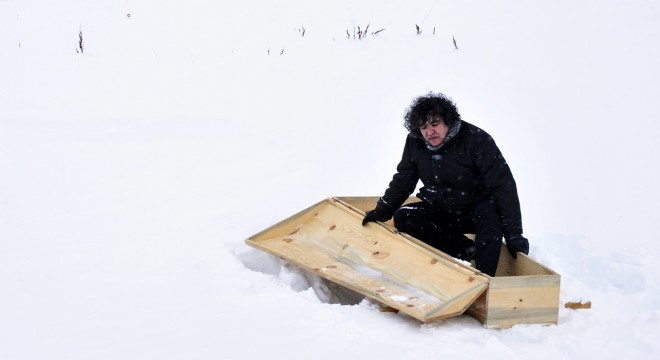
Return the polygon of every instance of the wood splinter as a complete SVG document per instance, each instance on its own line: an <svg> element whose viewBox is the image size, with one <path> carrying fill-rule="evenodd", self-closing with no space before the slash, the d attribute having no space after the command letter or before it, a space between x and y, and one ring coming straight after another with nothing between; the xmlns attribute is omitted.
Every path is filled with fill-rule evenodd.
<svg viewBox="0 0 660 360"><path fill-rule="evenodd" d="M574 309L572 310L583 309L590 309L591 307L591 301L584 302L584 303L580 301L581 302L569 302L565 303L564 307L567 308Z"/></svg>

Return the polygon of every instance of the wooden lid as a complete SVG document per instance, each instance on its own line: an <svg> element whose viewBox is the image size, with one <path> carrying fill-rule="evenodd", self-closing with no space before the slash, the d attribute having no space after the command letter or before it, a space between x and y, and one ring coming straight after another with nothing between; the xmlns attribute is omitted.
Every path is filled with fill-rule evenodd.
<svg viewBox="0 0 660 360"><path fill-rule="evenodd" d="M363 213L359 206L351 206L351 199L367 199L363 198L331 198L320 202L247 239L248 245L280 257L333 282L339 284L424 322L432 321L462 314L468 307L488 286L489 278L470 266L438 251L432 251L415 239L397 232L392 227L382 223L370 223L366 226L362 226Z"/></svg>

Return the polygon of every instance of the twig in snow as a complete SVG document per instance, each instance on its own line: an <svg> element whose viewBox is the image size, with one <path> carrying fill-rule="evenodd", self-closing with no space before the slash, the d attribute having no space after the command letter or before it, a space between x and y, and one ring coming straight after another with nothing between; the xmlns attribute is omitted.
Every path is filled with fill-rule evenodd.
<svg viewBox="0 0 660 360"><path fill-rule="evenodd" d="M376 35L381 32L385 30L384 28L373 32L369 33L369 30L370 24L366 24L368 25L363 29L362 30L361 26L353 27L353 36L352 34L353 39L360 39L358 40L365 39L369 34L372 35ZM346 32L348 40L349 39L351 39L351 34L349 30L347 28Z"/></svg>
<svg viewBox="0 0 660 360"><path fill-rule="evenodd" d="M84 46L82 30L80 28L79 33L79 39L78 44L76 48L76 52L81 54L84 53Z"/></svg>

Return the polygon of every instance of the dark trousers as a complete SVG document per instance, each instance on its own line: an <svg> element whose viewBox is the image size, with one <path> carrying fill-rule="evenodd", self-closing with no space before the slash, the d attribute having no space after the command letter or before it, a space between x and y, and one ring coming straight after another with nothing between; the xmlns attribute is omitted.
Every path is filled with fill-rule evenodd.
<svg viewBox="0 0 660 360"><path fill-rule="evenodd" d="M502 244L502 230L498 211L493 201L489 199L484 199L476 204L471 210L458 214L447 214L436 211L432 206L424 202L411 203L396 210L393 217L394 224L397 230L408 234L454 257L465 260L470 260L471 255L473 254L477 270L494 277L497 268ZM469 233L477 234L474 242L463 235Z"/></svg>

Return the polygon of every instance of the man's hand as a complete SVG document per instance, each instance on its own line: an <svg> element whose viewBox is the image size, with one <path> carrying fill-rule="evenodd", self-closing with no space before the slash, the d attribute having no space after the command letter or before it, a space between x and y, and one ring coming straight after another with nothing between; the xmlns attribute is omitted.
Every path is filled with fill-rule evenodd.
<svg viewBox="0 0 660 360"><path fill-rule="evenodd" d="M506 245L509 252L515 260L517 257L517 253L520 252L528 256L529 250L529 242L526 238L519 234L515 234L517 235L512 235L506 238Z"/></svg>
<svg viewBox="0 0 660 360"><path fill-rule="evenodd" d="M382 209L383 208L376 207L376 208L370 211L366 212L365 216L362 222L363 227L364 226L370 222L381 221L385 221L389 220L392 216L390 213Z"/></svg>

